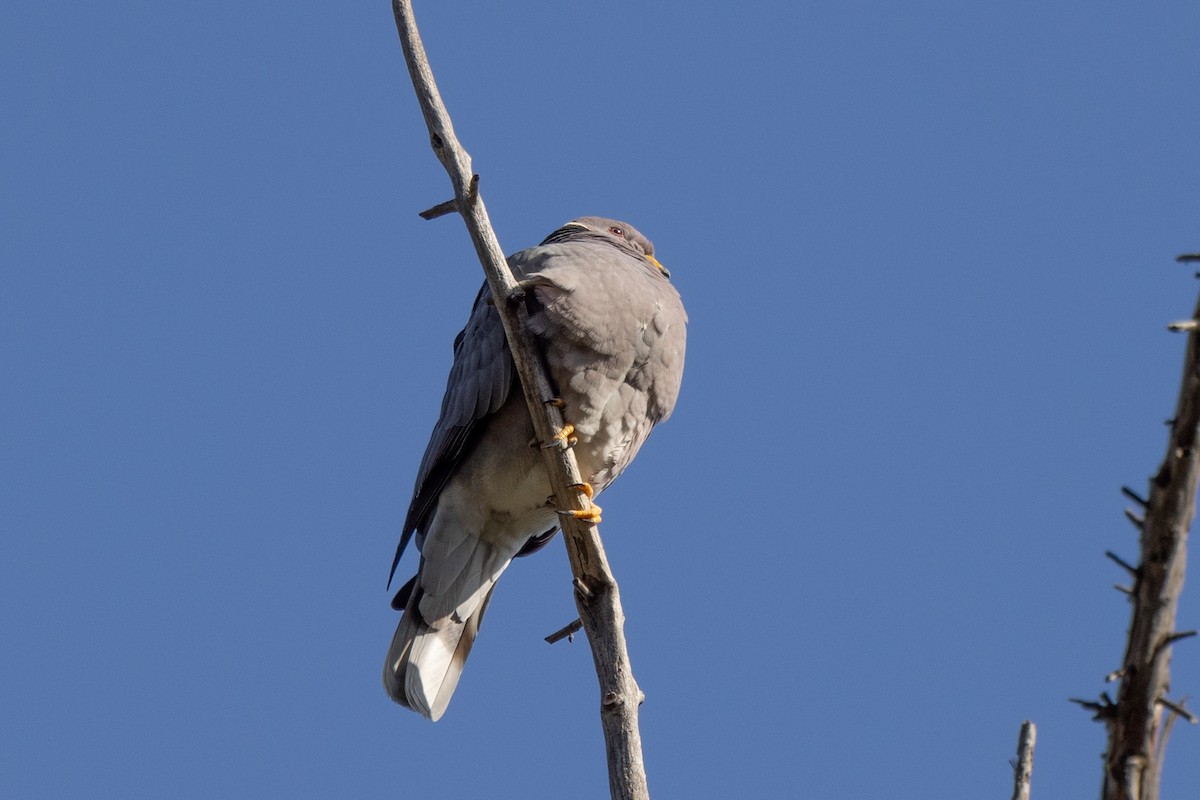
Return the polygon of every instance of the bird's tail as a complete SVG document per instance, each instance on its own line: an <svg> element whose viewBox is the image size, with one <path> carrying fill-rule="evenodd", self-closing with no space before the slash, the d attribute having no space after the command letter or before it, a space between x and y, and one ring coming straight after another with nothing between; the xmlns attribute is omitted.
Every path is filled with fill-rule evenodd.
<svg viewBox="0 0 1200 800"><path fill-rule="evenodd" d="M411 592L402 617L389 648L383 672L384 686L394 701L436 722L443 714L457 685L495 587L495 579L491 580L478 604L465 620L459 621L455 615L448 615L431 624L424 619L419 608L422 592L419 579Z"/></svg>

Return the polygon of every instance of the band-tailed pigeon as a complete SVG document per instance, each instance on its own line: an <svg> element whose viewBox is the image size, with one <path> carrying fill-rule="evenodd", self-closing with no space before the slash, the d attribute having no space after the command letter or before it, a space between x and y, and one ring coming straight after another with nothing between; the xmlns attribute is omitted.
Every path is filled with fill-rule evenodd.
<svg viewBox="0 0 1200 800"><path fill-rule="evenodd" d="M513 558L540 549L557 531L558 514L500 321L485 283L454 346L454 360L440 414L425 452L392 568L392 575L414 531L421 556L418 574L399 591L392 606L405 610L388 652L382 679L393 700L435 721L442 716L456 686L498 578ZM655 425L672 414L683 372L687 317L680 299L646 237L624 222L583 216L554 231L538 246L513 254L507 261L525 292L529 328L538 344L570 433L581 476L597 495L626 468Z"/></svg>

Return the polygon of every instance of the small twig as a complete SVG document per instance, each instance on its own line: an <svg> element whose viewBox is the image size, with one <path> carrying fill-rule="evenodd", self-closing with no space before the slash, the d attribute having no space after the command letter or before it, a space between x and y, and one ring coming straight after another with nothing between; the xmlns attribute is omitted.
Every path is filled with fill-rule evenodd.
<svg viewBox="0 0 1200 800"><path fill-rule="evenodd" d="M1200 326L1200 322L1195 319L1183 320L1170 323L1167 326L1170 331L1177 332L1188 332L1197 330Z"/></svg>
<svg viewBox="0 0 1200 800"><path fill-rule="evenodd" d="M577 632L582 629L582 620L577 618L577 619L555 632L545 637L545 641L549 644L556 643L564 638L573 639L573 635Z"/></svg>
<svg viewBox="0 0 1200 800"><path fill-rule="evenodd" d="M1197 631L1185 631L1183 632L1174 632L1163 637L1162 641L1157 644L1153 650L1152 656L1152 660L1156 660L1161 655L1175 642L1196 635Z"/></svg>
<svg viewBox="0 0 1200 800"><path fill-rule="evenodd" d="M1068 702L1076 704L1086 709L1097 713L1101 712L1105 707L1103 704L1092 701L1085 700L1081 698L1068 698Z"/></svg>
<svg viewBox="0 0 1200 800"><path fill-rule="evenodd" d="M1200 262L1200 253L1185 253L1177 256L1175 260L1180 263Z"/></svg>
<svg viewBox="0 0 1200 800"><path fill-rule="evenodd" d="M460 206L456 197L419 213L420 217L428 221L460 211ZM475 201L478 193L479 175L473 174L467 188L467 196L468 206Z"/></svg>
<svg viewBox="0 0 1200 800"><path fill-rule="evenodd" d="M1012 800L1029 800L1030 796L1034 749L1036 740L1036 726L1031 721L1025 720L1022 725L1019 737L1016 763L1013 763L1014 773L1014 788Z"/></svg>
<svg viewBox="0 0 1200 800"><path fill-rule="evenodd" d="M423 219L430 220L458 212L459 211L457 200L451 199L426 210L419 212L419 216Z"/></svg>
<svg viewBox="0 0 1200 800"><path fill-rule="evenodd" d="M1200 723L1200 719L1194 714L1183 706L1182 701L1178 704L1160 696L1156 702L1168 709L1176 715L1186 720L1192 724L1196 724Z"/></svg>
<svg viewBox="0 0 1200 800"><path fill-rule="evenodd" d="M1105 692L1101 696L1100 702L1084 700L1079 698L1069 698L1068 701L1074 703L1094 713L1093 720L1106 720L1112 718L1116 712L1116 708L1112 701L1110 696Z"/></svg>
<svg viewBox="0 0 1200 800"><path fill-rule="evenodd" d="M1125 516L1139 531L1143 529L1145 522L1144 518L1137 515L1129 509L1125 509L1124 512Z"/></svg>
<svg viewBox="0 0 1200 800"><path fill-rule="evenodd" d="M1124 560L1114 552L1110 550L1106 550L1104 555L1123 568L1135 578L1139 576L1140 572L1138 569Z"/></svg>
<svg viewBox="0 0 1200 800"><path fill-rule="evenodd" d="M1156 763L1161 764L1164 760L1167 743L1173 731L1174 725L1181 715L1169 709L1162 723L1160 734L1156 743L1155 752L1155 757Z"/></svg>
<svg viewBox="0 0 1200 800"><path fill-rule="evenodd" d="M1127 486L1122 486L1121 491L1126 497L1132 500L1142 507L1144 508L1148 505L1148 501L1131 488Z"/></svg>
<svg viewBox="0 0 1200 800"><path fill-rule="evenodd" d="M1198 631L1194 630L1189 630L1170 634L1165 640L1163 644L1169 645L1181 640L1197 636Z"/></svg>

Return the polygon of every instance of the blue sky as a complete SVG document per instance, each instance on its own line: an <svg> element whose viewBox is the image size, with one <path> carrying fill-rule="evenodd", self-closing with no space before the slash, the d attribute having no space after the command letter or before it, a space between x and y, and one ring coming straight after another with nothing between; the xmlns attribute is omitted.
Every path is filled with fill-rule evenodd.
<svg viewBox="0 0 1200 800"><path fill-rule="evenodd" d="M1185 341L1164 326L1190 313L1199 285L1172 257L1200 248L1200 117L1196 3L775 3L730 5L421 2L416 10L438 79L506 251L531 246L568 218L595 213L627 219L652 237L690 311L688 366L679 407L605 499L603 535L623 593L653 797L951 797L1007 797L1020 721L1038 722L1034 797L1095 797L1104 732L1066 698L1097 696L1120 659L1129 612L1103 550L1137 555L1119 486L1143 487L1163 455ZM540 639L575 617L561 543L507 572L448 714L435 726L388 702L378 676L395 621L383 586L416 469L440 400L452 346L482 275L458 220L420 221L416 212L450 197L449 182L428 148L387 3L46 3L13 5L0 32L0 443L0 582L0 795L15 797L606 797L594 672L585 641L547 646ZM1169 748L1163 796L1188 796L1200 782L1200 730L1179 725ZM1175 696L1200 694L1200 648L1183 642L1174 655ZM1188 587L1180 628L1200 628L1200 587Z"/></svg>

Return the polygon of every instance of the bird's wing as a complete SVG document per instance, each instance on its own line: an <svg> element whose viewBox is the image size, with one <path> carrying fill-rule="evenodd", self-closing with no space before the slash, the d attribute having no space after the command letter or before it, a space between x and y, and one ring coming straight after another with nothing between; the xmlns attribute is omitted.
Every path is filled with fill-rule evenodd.
<svg viewBox="0 0 1200 800"><path fill-rule="evenodd" d="M492 303L490 290L485 283L478 294L466 325L454 342L454 357L440 413L420 466L412 499L389 576L389 586L400 559L413 534L433 508L442 489L475 442L483 420L498 410L507 398L515 380L515 371L498 313Z"/></svg>

